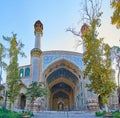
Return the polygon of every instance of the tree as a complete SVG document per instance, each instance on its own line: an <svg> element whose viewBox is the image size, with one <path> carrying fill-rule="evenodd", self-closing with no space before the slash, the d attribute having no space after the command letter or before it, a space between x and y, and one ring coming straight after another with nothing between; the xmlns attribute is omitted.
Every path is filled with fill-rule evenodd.
<svg viewBox="0 0 120 118"><path fill-rule="evenodd" d="M101 99L102 99L102 103L106 105L108 102L108 96L109 98L112 93L114 89L115 91L116 85L112 77L113 73L111 66L111 61L109 57L110 51L110 47L106 44L101 44L101 41L97 39L94 39L97 41L93 41L91 42L90 36L92 34L88 34L90 35L83 37L85 38L86 51L84 57L85 70L84 71L84 77L88 76L91 83L89 84L87 84L87 86L89 90L94 92L95 94L100 95ZM106 106L106 111L108 111L107 108Z"/></svg>
<svg viewBox="0 0 120 118"><path fill-rule="evenodd" d="M117 25L116 26L119 30L120 26L120 0L112 0L111 5L111 6L114 10L113 15L111 18L111 22L113 25Z"/></svg>
<svg viewBox="0 0 120 118"><path fill-rule="evenodd" d="M108 98L112 93L114 89L115 91L116 85L112 77L113 73L111 66L110 53L110 46L107 44L103 43L103 38L98 38L98 35L97 28L99 28L101 24L100 21L101 21L100 18L102 14L102 12L100 12L101 6L101 2L98 0L92 1L94 0L85 0L85 4L82 6L84 7L83 12L83 18L82 18L85 23L81 29L81 34L83 44L85 48L85 53L84 51L83 59L85 67L84 74L84 78L88 77L91 83L86 85L87 86L89 91L93 91L96 94L102 99L102 103L105 104L106 111L108 111L107 107L108 99ZM76 35L76 33L72 30L68 30L70 31L74 34ZM77 34L78 37L80 34L80 32L78 36Z"/></svg>
<svg viewBox="0 0 120 118"><path fill-rule="evenodd" d="M8 93L11 95L9 95L10 107L11 109L11 106L14 102L16 97L18 96L20 89L19 84L20 86L21 80L21 79L18 67L19 66L18 61L18 55L21 55L23 58L25 55L23 51L22 53L22 49L24 46L25 45L20 42L21 41L17 42L17 40L16 35L17 37L17 35L13 33L12 37L7 37L3 36L3 39L8 42L9 42L8 53L10 60L9 64L7 68L7 76L6 80L8 89Z"/></svg>
<svg viewBox="0 0 120 118"><path fill-rule="evenodd" d="M27 88L26 97L29 101L30 99L31 107L32 108L35 100L39 97L43 97L48 96L48 90L49 89L45 88L45 84L42 82L31 82L33 83L29 85L29 88Z"/></svg>
<svg viewBox="0 0 120 118"><path fill-rule="evenodd" d="M0 84L1 86L2 76L2 69L6 69L7 65L4 60L3 62L3 60L6 56L6 49L2 43L0 43Z"/></svg>
<svg viewBox="0 0 120 118"><path fill-rule="evenodd" d="M113 46L111 49L111 53L112 51L111 56L111 60L114 62L115 59L117 69L118 69L117 75L118 83L117 91L118 95L118 103L120 108L120 47L116 46Z"/></svg>
<svg viewBox="0 0 120 118"><path fill-rule="evenodd" d="M108 101L108 96L109 98L112 93L114 89L115 91L116 86L115 82L114 82L112 77L113 73L113 71L111 67L110 50L110 46L107 44L103 43L103 38L98 38L98 35L97 28L100 27L100 18L102 14L102 12L100 12L100 6L98 9L98 4L95 4L95 7L91 0L89 0L91 3L91 10L93 10L89 12L87 4L86 3L86 8L85 13L86 11L86 17L84 17L90 21L89 23L88 21L88 30L82 34L83 39L84 41L84 45L86 50L84 54L84 62L85 66L84 75L85 79L88 76L91 82L87 87L91 90L96 94L101 96L102 102L104 105L105 103L106 111L108 111L106 103L107 105ZM94 9L97 8L96 10Z"/></svg>

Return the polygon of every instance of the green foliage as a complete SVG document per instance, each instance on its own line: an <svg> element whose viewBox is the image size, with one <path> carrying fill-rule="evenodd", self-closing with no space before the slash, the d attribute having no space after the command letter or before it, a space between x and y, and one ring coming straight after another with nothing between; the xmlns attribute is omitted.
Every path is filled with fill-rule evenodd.
<svg viewBox="0 0 120 118"><path fill-rule="evenodd" d="M98 117L102 116L107 112L103 111L98 111L94 113L96 114L95 115Z"/></svg>
<svg viewBox="0 0 120 118"><path fill-rule="evenodd" d="M0 109L0 118L21 118L20 115L21 117L20 113L19 113L12 111L8 110L4 111L4 109Z"/></svg>
<svg viewBox="0 0 120 118"><path fill-rule="evenodd" d="M5 109L7 110L5 112L3 108L1 109L0 110L0 118L22 118L23 116L27 116L26 115L31 117L34 116L33 112L28 111L22 112L17 112Z"/></svg>
<svg viewBox="0 0 120 118"><path fill-rule="evenodd" d="M21 80L18 68L19 64L18 66L18 55L24 56L25 55L21 50L23 47L24 46L21 42L17 43L17 41L16 34L13 34L12 37L4 37L3 35L3 39L9 43L9 45L8 50L7 48L9 55L8 53L10 60L10 62L7 68L7 80L6 78L8 89L8 93L10 94L9 98L10 102L10 106L13 102L14 103L15 98L18 96L20 90L20 86L19 86L21 82Z"/></svg>
<svg viewBox="0 0 120 118"><path fill-rule="evenodd" d="M6 49L2 43L0 43L0 68L6 69L7 68L7 64L5 63L4 59L6 56ZM3 73L0 73L0 75L1 74ZM3 75L1 75L1 76L2 76ZM1 79L1 78L0 77L0 79Z"/></svg>
<svg viewBox="0 0 120 118"><path fill-rule="evenodd" d="M102 116L106 117L105 116L107 117L120 118L120 112L116 111L112 112L98 111L94 113L96 114L95 115L98 117Z"/></svg>
<svg viewBox="0 0 120 118"><path fill-rule="evenodd" d="M29 101L30 99L31 104L32 103L34 102L36 98L40 97L47 96L49 95L48 90L49 89L45 88L45 84L41 82L32 82L34 83L30 84L29 88L27 88L26 96Z"/></svg>
<svg viewBox="0 0 120 118"><path fill-rule="evenodd" d="M112 0L111 5L111 6L114 10L113 15L111 18L111 23L115 25L116 25L116 26L119 30L120 26L120 0Z"/></svg>
<svg viewBox="0 0 120 118"><path fill-rule="evenodd" d="M120 112L114 112L113 115L114 118L120 118Z"/></svg>

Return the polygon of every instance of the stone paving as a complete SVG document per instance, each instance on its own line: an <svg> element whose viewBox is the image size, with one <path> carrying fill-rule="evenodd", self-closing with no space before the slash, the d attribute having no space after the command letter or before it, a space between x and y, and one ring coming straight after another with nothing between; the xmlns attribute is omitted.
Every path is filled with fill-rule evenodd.
<svg viewBox="0 0 120 118"><path fill-rule="evenodd" d="M66 112L62 111L42 111L44 112L34 113L34 117L32 118L98 118L96 117L94 112L88 112L74 111L67 111L69 112L65 111Z"/></svg>

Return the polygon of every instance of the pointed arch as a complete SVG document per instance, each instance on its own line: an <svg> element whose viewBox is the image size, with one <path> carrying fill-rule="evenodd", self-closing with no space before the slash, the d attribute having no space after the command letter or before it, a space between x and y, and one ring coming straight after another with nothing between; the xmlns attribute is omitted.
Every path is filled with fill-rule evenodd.
<svg viewBox="0 0 120 118"><path fill-rule="evenodd" d="M51 111L52 110L57 110L57 104L59 100L60 99L64 101L66 103L63 105L68 106L69 106L69 109L74 109L74 103L75 99L74 101L76 95L78 94L76 90L78 90L79 84L82 76L82 72L79 67L72 62L66 59L60 59L52 63L44 70L43 75L44 80L47 84L50 91L50 97L49 102ZM66 85L62 88L58 87L57 85L61 85L59 84L63 83ZM66 87L70 88L71 91L70 92L66 91ZM58 98L56 97L54 96L58 96ZM63 96L61 95L62 93L63 95ZM54 92L53 90L54 87Z"/></svg>
<svg viewBox="0 0 120 118"><path fill-rule="evenodd" d="M44 80L46 80L46 79L51 73L60 68L65 68L71 72L75 75L76 75L76 77L81 79L82 75L82 72L80 68L72 62L66 59L60 59L58 60L57 60L49 65L48 66L45 70L44 69L43 76Z"/></svg>
<svg viewBox="0 0 120 118"><path fill-rule="evenodd" d="M21 93L20 96L20 109L25 109L26 103L26 98L25 94Z"/></svg>

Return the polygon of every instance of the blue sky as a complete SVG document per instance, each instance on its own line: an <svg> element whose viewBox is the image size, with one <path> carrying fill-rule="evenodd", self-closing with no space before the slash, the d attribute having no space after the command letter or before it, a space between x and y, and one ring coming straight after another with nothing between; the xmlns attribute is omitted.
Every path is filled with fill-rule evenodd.
<svg viewBox="0 0 120 118"><path fill-rule="evenodd" d="M42 45L42 49L43 51L50 50L62 50L75 51L80 52L80 49L76 49L76 37L71 34L70 32L66 32L67 27L76 27L78 31L79 30L82 24L82 22L80 22L81 17L80 12L79 12L82 7L81 3L85 0L2 0L0 4L0 42L2 42L2 36L12 36L11 32L17 33L17 38L22 41L25 45L25 47L23 51L27 54L27 58L23 59L20 58L20 65L23 65L30 64L30 52L31 50L34 46L34 29L33 24L34 26L35 21L39 20L43 23L44 31L43 29ZM120 34L120 30L117 30L116 27L110 24L110 18L112 15L112 9L110 8L110 4L109 0L103 0L102 7L103 14L101 18L102 20L102 24L100 30L100 36L105 38L105 42L110 44L111 46L120 44L119 41L120 37L119 32Z"/></svg>

